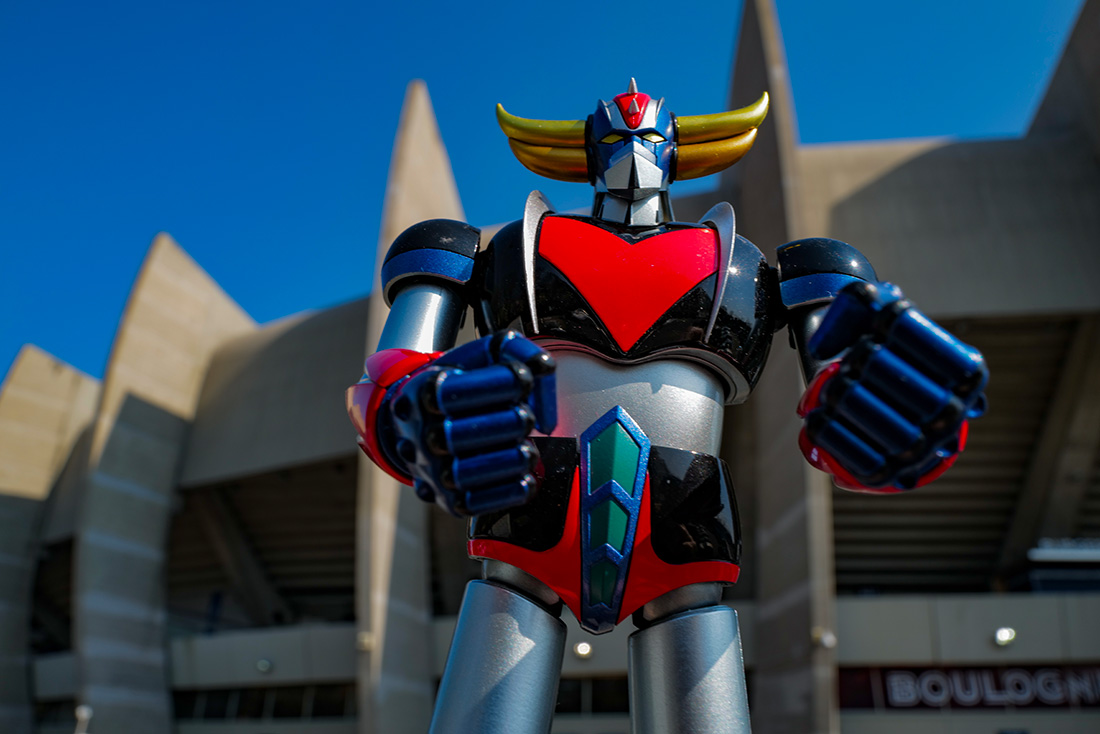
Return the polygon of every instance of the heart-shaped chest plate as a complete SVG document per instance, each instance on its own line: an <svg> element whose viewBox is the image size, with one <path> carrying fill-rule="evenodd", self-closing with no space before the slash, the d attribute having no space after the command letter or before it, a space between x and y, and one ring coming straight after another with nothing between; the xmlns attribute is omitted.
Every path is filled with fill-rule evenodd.
<svg viewBox="0 0 1100 734"><path fill-rule="evenodd" d="M542 222L538 246L539 254L558 269L587 301L624 353L628 352L646 332L681 298L703 280L716 272L718 265L718 245L716 232L707 228L678 229L658 234L632 243L606 230L579 220L561 217L546 217Z"/></svg>

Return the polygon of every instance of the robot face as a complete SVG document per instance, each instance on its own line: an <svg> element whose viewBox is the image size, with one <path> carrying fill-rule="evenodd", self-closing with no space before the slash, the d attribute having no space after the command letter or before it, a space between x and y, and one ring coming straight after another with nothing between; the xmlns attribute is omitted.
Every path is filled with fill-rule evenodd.
<svg viewBox="0 0 1100 734"><path fill-rule="evenodd" d="M668 188L675 141L675 130L672 115L664 106L664 99L655 100L643 93L638 93L632 84L631 91L617 96L609 103L601 100L591 120L589 136L590 159L595 163L596 189L633 202L644 199Z"/></svg>

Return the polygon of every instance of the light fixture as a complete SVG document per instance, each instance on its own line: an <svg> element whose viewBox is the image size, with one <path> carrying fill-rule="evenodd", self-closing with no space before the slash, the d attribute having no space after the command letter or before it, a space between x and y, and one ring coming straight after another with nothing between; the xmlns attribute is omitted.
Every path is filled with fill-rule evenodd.
<svg viewBox="0 0 1100 734"><path fill-rule="evenodd" d="M811 631L811 638L814 644L828 650L834 649L838 642L836 634L832 630L818 626L814 626Z"/></svg>
<svg viewBox="0 0 1100 734"><path fill-rule="evenodd" d="M994 642L997 646L1004 647L1010 645L1016 638L1017 634L1015 629L1011 627L999 627L994 634Z"/></svg>
<svg viewBox="0 0 1100 734"><path fill-rule="evenodd" d="M581 659L586 659L590 658L593 652L592 646L589 642L583 641L575 644L573 650L576 656Z"/></svg>

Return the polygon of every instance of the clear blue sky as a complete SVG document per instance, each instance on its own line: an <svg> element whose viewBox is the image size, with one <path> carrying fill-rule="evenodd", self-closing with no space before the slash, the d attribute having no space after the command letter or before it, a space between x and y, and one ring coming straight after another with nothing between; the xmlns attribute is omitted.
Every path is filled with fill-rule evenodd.
<svg viewBox="0 0 1100 734"><path fill-rule="evenodd" d="M515 162L493 118L495 102L527 117L583 118L598 99L623 91L630 75L679 114L702 114L724 109L741 2L683 2L675 15L663 17L652 2L645 13L592 2L520 3L390 2L156 1L4 0L0 5L0 375L5 374L22 343L32 342L91 375L101 376L127 294L153 235L166 230L259 322L360 297L369 289L389 156L405 86L412 77L427 80L470 222L486 225L519 217L526 192L541 187L561 209L590 202L590 187L542 180ZM918 2L776 0L786 44L801 139L804 143L931 136L976 137L1016 136L1026 130L1083 0L929 0ZM677 192L712 185L705 180L674 186Z"/></svg>

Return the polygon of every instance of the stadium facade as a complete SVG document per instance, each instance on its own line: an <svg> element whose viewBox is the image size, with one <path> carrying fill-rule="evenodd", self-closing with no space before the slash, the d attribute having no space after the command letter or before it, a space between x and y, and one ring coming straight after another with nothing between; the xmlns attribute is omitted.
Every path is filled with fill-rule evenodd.
<svg viewBox="0 0 1100 734"><path fill-rule="evenodd" d="M718 199L735 204L739 230L766 250L800 236L827 235L859 245L884 279L897 280L925 311L988 355L990 412L973 426L967 450L946 478L909 496L873 497L841 493L802 461L795 444L800 377L785 335L778 334L770 366L753 399L730 414L723 448L738 487L748 563L727 601L741 614L755 731L761 734L1050 732L1082 734L1100 731L1100 0L1087 1L1030 129L1018 139L965 142L926 140L799 146L782 44L772 0L747 0L737 49L731 107L769 91L773 109L751 155L721 178L718 191L675 200L678 217L693 221ZM92 734L328 734L424 732L464 583L480 570L463 555L463 526L422 504L360 456L341 401L379 332L386 308L375 296L259 326L166 234L155 239L127 302L102 382L33 347L23 348L0 388L0 731L11 734L72 732L76 704L90 706ZM430 217L464 217L424 85L410 85L391 164L380 251L407 225ZM625 627L592 639L572 623L559 696L557 734L627 733Z"/></svg>

